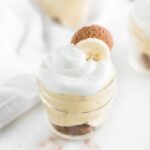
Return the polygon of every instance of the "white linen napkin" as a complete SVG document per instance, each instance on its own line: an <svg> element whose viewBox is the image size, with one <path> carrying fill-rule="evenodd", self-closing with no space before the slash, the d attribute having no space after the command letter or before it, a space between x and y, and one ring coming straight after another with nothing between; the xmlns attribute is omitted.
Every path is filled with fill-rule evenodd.
<svg viewBox="0 0 150 150"><path fill-rule="evenodd" d="M23 113L32 107L38 102L36 84L36 75L35 77L36 72L41 60L46 53L45 48L45 44L43 40L43 26L41 20L41 16L38 12L32 5L32 3L28 0L1 0L0 3L0 129L15 119Z"/></svg>

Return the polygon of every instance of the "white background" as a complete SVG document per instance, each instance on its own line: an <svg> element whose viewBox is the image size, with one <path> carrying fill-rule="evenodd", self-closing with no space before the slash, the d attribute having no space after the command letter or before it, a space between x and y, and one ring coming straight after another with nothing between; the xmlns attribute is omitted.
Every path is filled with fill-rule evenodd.
<svg viewBox="0 0 150 150"><path fill-rule="evenodd" d="M128 42L127 18L130 7L130 3L126 0L110 0L105 9L101 19L99 22L107 27L112 33L114 37L114 41L115 45L112 51L112 58L118 72L118 94L113 106L112 112L109 119L106 123L97 133L90 142L91 146L87 146L83 141L67 141L59 139L56 143L50 140L47 140L52 134L43 116L41 106L37 106L33 109L19 118L17 120L0 131L0 150L57 150L60 143L62 150L150 150L150 80L149 76L143 75L138 73L133 70L128 63L128 53L130 49ZM40 143L45 140L47 141L43 147Z"/></svg>

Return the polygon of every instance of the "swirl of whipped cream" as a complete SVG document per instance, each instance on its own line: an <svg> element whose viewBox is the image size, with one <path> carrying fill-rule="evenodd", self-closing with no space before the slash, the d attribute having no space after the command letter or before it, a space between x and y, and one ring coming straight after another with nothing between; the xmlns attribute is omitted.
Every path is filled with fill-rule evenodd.
<svg viewBox="0 0 150 150"><path fill-rule="evenodd" d="M141 28L150 33L150 9L149 11L150 7L150 0L138 0L136 1L135 1L131 11L131 16L134 22Z"/></svg>
<svg viewBox="0 0 150 150"><path fill-rule="evenodd" d="M113 66L111 61L110 58L96 62L93 60L86 60L86 57L83 51L75 47L75 46L71 44L62 48L50 51L49 55L44 59L41 65L39 72L39 79L47 88L49 90L52 92L61 93L74 94L82 96L85 96L94 94L103 88L112 78L113 70Z"/></svg>

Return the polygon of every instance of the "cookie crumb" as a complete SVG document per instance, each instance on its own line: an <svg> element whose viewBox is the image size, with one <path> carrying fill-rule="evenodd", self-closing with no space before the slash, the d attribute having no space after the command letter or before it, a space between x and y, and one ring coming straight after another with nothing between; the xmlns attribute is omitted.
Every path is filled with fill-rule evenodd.
<svg viewBox="0 0 150 150"><path fill-rule="evenodd" d="M147 69L150 69L150 56L148 56L148 55L143 53L141 57L142 61L142 62Z"/></svg>

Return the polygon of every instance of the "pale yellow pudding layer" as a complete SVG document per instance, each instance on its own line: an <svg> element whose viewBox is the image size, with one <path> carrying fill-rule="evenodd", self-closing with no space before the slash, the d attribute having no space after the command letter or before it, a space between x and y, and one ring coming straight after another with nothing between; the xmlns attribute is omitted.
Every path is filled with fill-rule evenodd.
<svg viewBox="0 0 150 150"><path fill-rule="evenodd" d="M130 20L130 31L132 36L135 43L136 48L142 52L150 56L150 32L148 32L145 30L141 28L135 23L134 22L131 18Z"/></svg>
<svg viewBox="0 0 150 150"><path fill-rule="evenodd" d="M73 27L77 26L86 21L88 17L89 13L90 3L91 0L38 0L40 4L40 5L46 13L46 14L52 18L56 19L61 23L68 26Z"/></svg>
<svg viewBox="0 0 150 150"><path fill-rule="evenodd" d="M79 96L68 94L61 94L55 93L48 91L46 87L39 81L39 84L40 96L44 105L44 110L46 111L48 119L53 123L60 126L72 126L82 124L96 119L101 120L101 123L106 117L106 115L110 110L112 103L112 101L116 93L116 75L114 75L112 79L102 90L95 94L91 96Z"/></svg>

